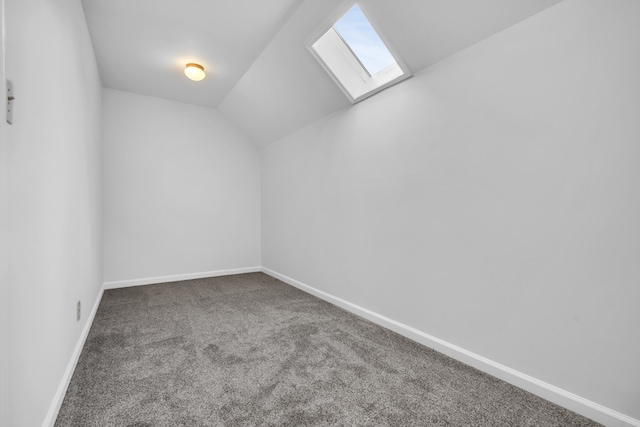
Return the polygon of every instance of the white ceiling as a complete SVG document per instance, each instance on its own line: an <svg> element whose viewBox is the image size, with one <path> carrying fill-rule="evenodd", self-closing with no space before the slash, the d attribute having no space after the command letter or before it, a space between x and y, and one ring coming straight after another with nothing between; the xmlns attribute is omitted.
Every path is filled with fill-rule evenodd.
<svg viewBox="0 0 640 427"><path fill-rule="evenodd" d="M216 107L258 144L265 145L351 104L307 50L305 44L313 33L350 0L82 0L104 86L116 89L210 107ZM360 4L414 73L460 51L561 1L557 0L358 0ZM186 62L198 62L206 68L207 78L201 82L191 82L182 74Z"/></svg>
<svg viewBox="0 0 640 427"><path fill-rule="evenodd" d="M103 84L106 87L216 108L299 4L302 0L81 0L91 36ZM208 77L200 82L192 82L183 75L184 67L187 62L195 62L204 66Z"/></svg>

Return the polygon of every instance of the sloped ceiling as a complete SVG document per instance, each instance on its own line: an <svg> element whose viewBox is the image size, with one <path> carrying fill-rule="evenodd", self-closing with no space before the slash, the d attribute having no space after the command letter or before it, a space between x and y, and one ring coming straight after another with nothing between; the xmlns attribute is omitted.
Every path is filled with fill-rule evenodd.
<svg viewBox="0 0 640 427"><path fill-rule="evenodd" d="M82 0L104 86L116 89L217 108L259 145L264 146L327 115L349 106L349 101L308 51L306 44L337 11L351 4L353 0ZM360 0L358 2L411 69L415 73L561 1L554 0ZM186 62L200 62L209 73L204 81L195 83L186 79L182 73Z"/></svg>
<svg viewBox="0 0 640 427"><path fill-rule="evenodd" d="M103 83L105 87L215 108L243 75L302 0L82 0L84 11ZM193 82L184 77L184 67L187 62L195 62L204 66L208 77L200 82Z"/></svg>

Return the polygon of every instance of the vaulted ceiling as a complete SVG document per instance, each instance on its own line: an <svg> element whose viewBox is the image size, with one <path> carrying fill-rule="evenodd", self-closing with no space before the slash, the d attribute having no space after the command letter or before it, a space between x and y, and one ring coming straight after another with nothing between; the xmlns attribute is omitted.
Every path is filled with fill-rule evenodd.
<svg viewBox="0 0 640 427"><path fill-rule="evenodd" d="M258 144L265 145L338 110L348 107L350 103L307 50L306 43L346 1L340 0L82 0L104 87L209 107L217 108ZM360 0L359 3L414 73L426 68L562 0ZM183 73L186 62L198 62L206 68L207 78L200 82L189 81Z"/></svg>
<svg viewBox="0 0 640 427"><path fill-rule="evenodd" d="M262 51L299 4L299 0L82 0L87 22L104 86L116 89L210 107L217 107ZM205 66L207 79L196 83L185 78L184 69L187 62L195 62Z"/></svg>

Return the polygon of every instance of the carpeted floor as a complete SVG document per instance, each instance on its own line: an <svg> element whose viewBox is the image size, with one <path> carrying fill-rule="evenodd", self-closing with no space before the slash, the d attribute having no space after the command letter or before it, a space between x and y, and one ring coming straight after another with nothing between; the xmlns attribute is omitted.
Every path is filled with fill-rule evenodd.
<svg viewBox="0 0 640 427"><path fill-rule="evenodd" d="M598 424L467 366L287 285L262 273L248 274L112 290L105 292L58 417L56 426L443 426L594 426Z"/></svg>

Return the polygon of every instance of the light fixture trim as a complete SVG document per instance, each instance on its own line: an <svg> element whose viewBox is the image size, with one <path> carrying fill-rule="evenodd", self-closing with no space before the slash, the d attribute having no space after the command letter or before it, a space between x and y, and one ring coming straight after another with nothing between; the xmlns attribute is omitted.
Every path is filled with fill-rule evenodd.
<svg viewBox="0 0 640 427"><path fill-rule="evenodd" d="M184 71L186 76L190 79L194 81L200 81L204 79L206 75L204 71L204 67L202 65L195 63L187 63Z"/></svg>

